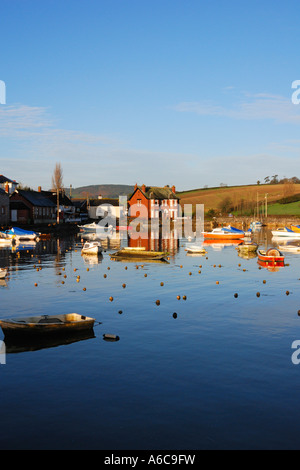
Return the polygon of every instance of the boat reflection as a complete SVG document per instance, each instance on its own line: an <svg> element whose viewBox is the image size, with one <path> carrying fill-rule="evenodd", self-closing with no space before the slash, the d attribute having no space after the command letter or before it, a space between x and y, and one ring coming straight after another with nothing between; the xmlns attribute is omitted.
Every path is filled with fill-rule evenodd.
<svg viewBox="0 0 300 470"><path fill-rule="evenodd" d="M4 337L4 341L6 349L6 353L11 354L33 351L35 351L57 347L72 344L78 342L96 338L93 328L84 332L80 332L69 334L48 335L49 337L30 337L25 338L11 337Z"/></svg>

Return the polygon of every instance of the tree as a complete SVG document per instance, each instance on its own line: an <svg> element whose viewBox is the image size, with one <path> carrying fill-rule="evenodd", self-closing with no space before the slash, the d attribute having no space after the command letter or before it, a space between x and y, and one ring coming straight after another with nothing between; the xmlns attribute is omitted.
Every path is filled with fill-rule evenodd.
<svg viewBox="0 0 300 470"><path fill-rule="evenodd" d="M63 187L63 171L60 163L56 163L54 171L52 178L52 190L57 192L57 222L59 225L59 192L62 191Z"/></svg>
<svg viewBox="0 0 300 470"><path fill-rule="evenodd" d="M231 211L233 207L233 205L232 201L230 197L225 197L219 204L219 209L220 209L222 213L227 213Z"/></svg>

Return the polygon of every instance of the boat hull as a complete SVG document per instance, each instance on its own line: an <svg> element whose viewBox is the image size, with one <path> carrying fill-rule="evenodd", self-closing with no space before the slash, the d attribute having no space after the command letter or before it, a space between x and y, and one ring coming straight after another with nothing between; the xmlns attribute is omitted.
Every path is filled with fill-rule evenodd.
<svg viewBox="0 0 300 470"><path fill-rule="evenodd" d="M165 252L157 252L153 251L141 250L137 249L137 250L133 249L127 250L128 249L123 249L111 255L111 258L134 259L140 259L159 260L164 259L169 254Z"/></svg>
<svg viewBox="0 0 300 470"><path fill-rule="evenodd" d="M239 240L244 238L245 236L245 234L237 233L219 233L207 232L203 232L204 239L215 240Z"/></svg>
<svg viewBox="0 0 300 470"><path fill-rule="evenodd" d="M92 329L95 323L95 319L74 313L70 314L51 316L46 315L33 317L29 317L17 319L6 319L0 320L0 325L5 336L9 336L13 335L20 336L34 335L35 336L52 334L63 334L79 332Z"/></svg>
<svg viewBox="0 0 300 470"><path fill-rule="evenodd" d="M283 255L277 250L268 250L267 252L264 252L260 250L257 251L259 252L257 252L259 260L265 263L274 264L280 263L283 264L284 262L284 255ZM280 254L276 254L272 255L272 251L277 252Z"/></svg>

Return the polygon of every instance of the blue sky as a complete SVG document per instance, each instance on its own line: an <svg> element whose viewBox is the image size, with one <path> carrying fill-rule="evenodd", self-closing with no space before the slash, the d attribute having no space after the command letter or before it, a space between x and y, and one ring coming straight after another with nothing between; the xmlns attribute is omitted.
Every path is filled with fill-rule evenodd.
<svg viewBox="0 0 300 470"><path fill-rule="evenodd" d="M300 148L300 106L292 103L292 81L300 80L299 59L299 25L300 3L296 0L122 0L0 0L0 79L6 83L6 104L0 104L0 173L34 188L49 189L55 163L60 162L64 172L64 185L75 187L92 184L119 184L174 185L180 190L227 184L250 184L276 174L280 177L300 176L299 160Z"/></svg>

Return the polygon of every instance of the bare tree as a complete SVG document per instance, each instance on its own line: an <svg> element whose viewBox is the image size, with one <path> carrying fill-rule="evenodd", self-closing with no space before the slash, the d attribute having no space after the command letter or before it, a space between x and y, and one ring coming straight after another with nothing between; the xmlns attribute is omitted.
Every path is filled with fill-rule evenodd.
<svg viewBox="0 0 300 470"><path fill-rule="evenodd" d="M56 163L54 171L52 178L52 190L57 192L57 222L59 225L59 210L60 206L59 201L59 194L63 187L63 171L60 163Z"/></svg>
<svg viewBox="0 0 300 470"><path fill-rule="evenodd" d="M60 191L63 187L63 171L60 163L56 163L54 171L52 178L52 189L53 191L58 190Z"/></svg>

